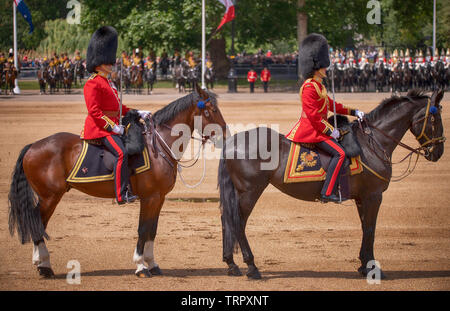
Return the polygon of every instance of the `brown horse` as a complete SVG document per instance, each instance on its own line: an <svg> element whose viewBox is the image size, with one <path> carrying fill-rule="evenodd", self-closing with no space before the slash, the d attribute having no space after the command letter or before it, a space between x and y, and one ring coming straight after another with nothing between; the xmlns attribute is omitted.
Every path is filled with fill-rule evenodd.
<svg viewBox="0 0 450 311"><path fill-rule="evenodd" d="M16 229L22 245L30 240L34 241L33 263L38 266L38 272L46 278L54 275L50 265L49 254L44 241L44 237L48 238L45 229L57 205L65 193L73 188L92 196L106 198L115 198L113 181L107 181L88 183L70 183L66 181L82 149L82 142L78 135L67 133L58 133L24 147L19 156L13 175L9 196L9 229L12 236ZM197 85L197 90L171 103L155 113L152 119L146 121L145 141L150 155L151 169L131 177L130 182L134 192L140 197L140 212L137 244L133 258L137 266L136 275L140 277L149 277L153 274L162 274L154 259L153 251L159 215L166 196L173 188L176 181L178 160L174 157L178 150L184 152L185 144L180 145L180 149L176 148L176 152L171 151L172 144L178 145L180 138L189 140L194 129L194 119L203 121L197 129L202 131L208 123L217 130L210 131L210 135L203 135L204 141L218 137L218 127L225 129L226 125L213 94L202 90ZM177 125L187 126L192 131L187 135L182 136L173 128ZM36 203L34 193L38 198Z"/></svg>
<svg viewBox="0 0 450 311"><path fill-rule="evenodd" d="M13 90L15 86L15 81L17 77L18 73L14 65L10 64L6 67L5 74L5 94L8 95L8 89L10 93L14 95L14 91Z"/></svg>
<svg viewBox="0 0 450 311"><path fill-rule="evenodd" d="M63 82L64 90L65 94L70 94L73 80L73 68L69 68L64 68L63 71Z"/></svg>
<svg viewBox="0 0 450 311"><path fill-rule="evenodd" d="M135 90L135 94L140 94L142 93L144 77L144 70L142 65L139 65L133 68L131 75L132 73L132 77L131 79L133 87L134 85Z"/></svg>
<svg viewBox="0 0 450 311"><path fill-rule="evenodd" d="M389 98L367 115L362 129L356 120L351 125L350 129L357 138L361 147L361 157L364 169L362 173L349 178L350 189L349 199L355 200L362 226L363 237L359 257L362 266L357 270L365 276L373 270L374 256L373 249L377 216L382 200L382 193L387 190L392 177L392 154L397 145L407 146L399 142L408 130L414 135L421 146L415 149L409 147L411 152L423 155L428 161L437 162L444 152L444 141L440 102L443 97L443 91L435 91L431 98L418 91L410 91L407 96ZM324 181L315 181L300 183L284 183L284 175L291 144L289 140L275 131L267 128L258 128L245 132L241 132L227 139L219 166L220 203L222 208L223 259L228 265L228 275L243 275L233 259L233 246L238 241L244 260L248 267L247 277L259 280L261 276L256 266L245 231L247 221L257 201L267 186L271 184L283 192L299 200L318 201ZM379 269L379 276L383 279L384 275Z"/></svg>
<svg viewBox="0 0 450 311"><path fill-rule="evenodd" d="M40 93L41 95L46 93L46 87L48 79L48 72L46 68L44 67L42 67L38 70L37 75L40 88Z"/></svg>

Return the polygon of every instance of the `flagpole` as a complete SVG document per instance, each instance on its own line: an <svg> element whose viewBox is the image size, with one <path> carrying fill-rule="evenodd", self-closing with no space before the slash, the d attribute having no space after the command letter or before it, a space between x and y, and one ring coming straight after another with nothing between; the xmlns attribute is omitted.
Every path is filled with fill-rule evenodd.
<svg viewBox="0 0 450 311"><path fill-rule="evenodd" d="M436 43L436 0L434 0L433 7L433 44L433 53L432 57L436 56L435 55Z"/></svg>
<svg viewBox="0 0 450 311"><path fill-rule="evenodd" d="M19 71L18 65L17 50L17 29L16 10L16 4L14 0L13 5L13 30L14 52L13 50L14 56L14 65L17 71L18 73ZM20 89L18 85L18 80L16 77L15 82L15 87L12 91L16 94L20 94Z"/></svg>
<svg viewBox="0 0 450 311"><path fill-rule="evenodd" d="M206 39L205 20L205 0L202 0L202 56L201 79L201 85L202 89L206 89L205 85L205 81L204 77L205 73L205 56L206 46L206 42L205 37Z"/></svg>

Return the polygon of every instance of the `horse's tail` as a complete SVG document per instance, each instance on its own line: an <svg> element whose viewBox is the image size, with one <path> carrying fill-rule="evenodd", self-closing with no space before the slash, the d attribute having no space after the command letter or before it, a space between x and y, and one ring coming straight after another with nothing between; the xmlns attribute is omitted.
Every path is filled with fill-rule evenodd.
<svg viewBox="0 0 450 311"><path fill-rule="evenodd" d="M236 253L238 249L236 234L241 226L241 222L240 205L237 190L236 190L225 163L225 153L219 164L218 175L218 185L220 193L220 201L221 217L223 233L223 248L225 254L225 250L230 250L234 247Z"/></svg>
<svg viewBox="0 0 450 311"><path fill-rule="evenodd" d="M48 237L45 231L40 214L39 204L37 202L33 191L27 179L23 169L23 160L26 153L30 148L31 144L23 148L19 156L12 176L12 180L10 190L8 197L9 205L9 230L12 237L16 229L21 243L24 244L31 240L35 242L40 240L44 237L48 239Z"/></svg>

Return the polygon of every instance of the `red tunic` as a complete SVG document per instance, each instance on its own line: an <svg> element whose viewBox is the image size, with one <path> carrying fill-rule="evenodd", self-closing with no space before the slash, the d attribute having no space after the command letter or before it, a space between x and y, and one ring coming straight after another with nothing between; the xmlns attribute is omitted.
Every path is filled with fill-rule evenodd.
<svg viewBox="0 0 450 311"><path fill-rule="evenodd" d="M111 81L98 74L93 74L86 83L84 87L84 94L86 106L88 111L88 115L85 121L84 128L81 134L81 139L94 139L116 134L112 132L112 128L119 123L119 101L120 101L117 90L113 85ZM124 115L130 110L124 104L122 107L122 115Z"/></svg>
<svg viewBox="0 0 450 311"><path fill-rule="evenodd" d="M255 82L257 78L257 73L254 71L249 71L247 77L248 82Z"/></svg>
<svg viewBox="0 0 450 311"><path fill-rule="evenodd" d="M261 81L265 82L269 82L271 77L270 71L268 70L265 70L261 71Z"/></svg>
<svg viewBox="0 0 450 311"><path fill-rule="evenodd" d="M333 112L333 101L327 94L326 88L319 82L313 79L307 79L303 84L300 90L300 96L302 104L302 111L300 119L286 136L286 138L294 142L313 143L324 141L330 138L329 136L334 129L332 125L327 122L328 111ZM338 114L350 115L354 115L355 111L352 109L345 107L341 104L336 102L336 110Z"/></svg>

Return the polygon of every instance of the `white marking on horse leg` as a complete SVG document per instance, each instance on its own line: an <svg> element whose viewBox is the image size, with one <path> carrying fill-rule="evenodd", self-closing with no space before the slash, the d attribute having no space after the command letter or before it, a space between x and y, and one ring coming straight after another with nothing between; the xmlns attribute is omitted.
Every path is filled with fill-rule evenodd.
<svg viewBox="0 0 450 311"><path fill-rule="evenodd" d="M149 268L150 269L151 269L158 266L156 262L154 260L154 241L147 241L144 246L144 252L143 257L144 255L144 260L147 264Z"/></svg>
<svg viewBox="0 0 450 311"><path fill-rule="evenodd" d="M133 259L133 260L137 266L137 268L136 273L141 271L147 268L144 261L144 256L137 253L137 247L134 252Z"/></svg>
<svg viewBox="0 0 450 311"><path fill-rule="evenodd" d="M51 268L50 259L49 253L45 244L46 243L42 241L37 245L34 244L32 261L34 265L38 265L36 266L41 267Z"/></svg>

